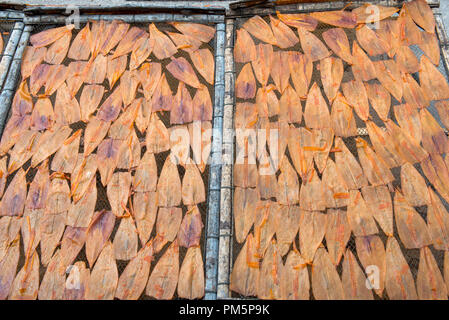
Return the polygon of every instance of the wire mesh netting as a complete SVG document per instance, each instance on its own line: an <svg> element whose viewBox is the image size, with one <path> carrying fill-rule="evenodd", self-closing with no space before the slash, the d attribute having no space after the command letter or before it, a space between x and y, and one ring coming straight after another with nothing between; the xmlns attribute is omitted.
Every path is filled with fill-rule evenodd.
<svg viewBox="0 0 449 320"><path fill-rule="evenodd" d="M96 175L97 199L94 211L111 210L107 194L106 187L102 185L100 175L97 170ZM152 52L146 61L156 61L160 62L173 96L177 91L179 81L165 68L171 62L170 58L158 60ZM73 132L82 129L81 140L78 152L84 153L84 133L87 123L80 121L69 125ZM121 84L119 79L111 89L106 76L102 85L105 89L105 93L99 104L97 110L109 96ZM27 172L26 177L28 187L36 174L38 167L31 168L31 158L21 167ZM170 151L155 154L158 178L161 172ZM134 130L140 142L141 149L140 158L146 153L145 137L147 132L141 133L135 127ZM61 25L39 24L33 26L32 34L36 34L42 31L62 26ZM151 272L171 243L166 243L162 249L154 255L151 264ZM203 224L207 226L207 202L197 204ZM161 32L180 32L169 23L154 23ZM170 124L170 111L158 112L160 119L168 129L174 126ZM214 87L210 84L195 70L197 76L201 83L207 87L212 101L214 101ZM20 248L20 258L17 270L21 270L25 263L26 257L24 250L23 238L21 239ZM201 175L206 192L206 199L208 199L208 190L209 168L207 165ZM204 43L199 47L210 50L214 57L215 37L208 43ZM183 57L193 66L190 56L185 50L178 50L174 57ZM130 261L117 260L119 278ZM84 246L74 261L83 261L89 267L86 255ZM138 27L148 32L150 23L131 23L130 27ZM205 230L201 234L200 245L204 262L205 252ZM117 219L109 239L112 243L119 226L121 219ZM179 246L180 265L184 259L187 249ZM41 263L39 271L39 277L40 283L47 269ZM72 29L72 42L85 25L81 25L79 29ZM181 182L184 176L185 168L178 164L178 170ZM45 93L42 87L37 95L32 97L34 105L39 97ZM76 93L75 97L79 102L83 87L87 84L83 84ZM135 99L144 98L143 91L140 87L136 94ZM12 173L7 179L5 190L6 190L16 173ZM115 172L134 172L136 168L129 169L115 169ZM15 80L17 89L22 80L19 72ZM154 239L156 235L156 221L149 239ZM53 107L55 104L56 92L49 97ZM193 99L196 89L186 86ZM66 56L62 64L67 66L72 60ZM189 209L182 203L181 208L184 216ZM132 208L131 194L126 205L128 209ZM139 299L153 299L144 293L143 292ZM143 247L139 238L138 245L138 251ZM190 157L193 158L193 150L189 149ZM40 256L41 252L38 245L36 251ZM126 70L129 70L129 53ZM10 110L6 123L12 115ZM49 158L50 165L55 154ZM176 291L173 298L178 298ZM67 180L70 188L70 179ZM214 29L216 25L210 24ZM7 154L8 160L11 155Z"/></svg>
<svg viewBox="0 0 449 320"><path fill-rule="evenodd" d="M394 232L393 236L397 239L403 254L409 266L415 282L417 278L420 254L420 249L406 249L399 238L396 222L394 220ZM319 69L319 61L315 61L313 69L313 73L309 85L309 89L315 82L318 86L331 113L332 104L324 93L324 90ZM401 166L390 169L395 179L389 187L391 199L393 202L394 191L401 188ZM232 273L233 266L245 242L237 243L235 235L235 226L233 230L230 264ZM342 138L346 146L357 160L360 163L357 151L356 137ZM432 246L428 246L436 260L441 273L443 276L444 251L437 250ZM319 22L313 33L327 46L322 35L325 31L336 27ZM341 83L355 80L351 69L351 65L342 60L344 71ZM345 247L353 252L359 266L363 269L363 265L356 253L355 237L353 232ZM378 127L385 127L384 122L380 119L370 102L369 114L371 119ZM391 96L391 106L387 117L398 123L394 113L394 106L402 103ZM345 29L344 31L349 39L349 49L356 40L356 29ZM294 46L282 50L273 44L273 51L293 51L304 53L299 42ZM376 220L379 236L385 248L388 237ZM235 19L234 35L243 25L250 17ZM432 101L427 108L440 124L444 128ZM414 208L425 221L427 221L427 206ZM366 123L353 111L357 128L366 128ZM425 176L418 162L414 166L432 189L437 193L434 187ZM290 252L294 247L300 249L299 236L301 230L300 227L294 239L294 244L290 244ZM418 59L423 55L423 51L416 45L409 46ZM245 63L234 63L235 77L238 77ZM441 58L438 69L447 80L448 75ZM373 61L390 59L387 54L368 57ZM246 299L251 298L230 290L232 298ZM342 274L342 268L344 257L342 257L336 268L341 280ZM245 102L256 103L256 99L243 99L236 97L236 104ZM375 299L389 299L385 289L380 297L373 293ZM305 121L303 116L300 123L294 123L295 128L305 127ZM291 165L293 162L288 147L285 154ZM255 45L264 43L250 33ZM307 265L309 280L311 279L313 265ZM415 81L419 82L419 72L411 74ZM270 75L267 86L272 85L276 87L272 77ZM269 117L269 122L275 122L279 120L278 116ZM305 99L301 98L300 105L304 113ZM439 197L448 211L448 203L441 196ZM372 145L369 135L364 135L363 139ZM309 297L314 300L312 286L310 286ZM269 15L261 17L270 25ZM315 164L315 171L321 180L322 176ZM376 78L365 82L371 83L380 83ZM298 38L298 33L295 27L289 27L295 34ZM335 154L331 151L328 156L335 161ZM328 47L332 57L339 57L332 50ZM281 260L285 265L288 254L285 254ZM255 235L254 224L248 234ZM327 249L326 239L324 237L321 244ZM282 97L277 89L275 92L278 100ZM262 86L257 80L256 92ZM289 84L293 89L294 83L290 77ZM302 180L298 173L299 183L302 187ZM280 174L280 170L276 171L276 180ZM270 149L265 147L266 151L269 155ZM269 200L276 202L276 197ZM235 151L238 147L234 141ZM346 211L347 206L340 208ZM276 17L274 10L272 16ZM261 164L257 160L258 167ZM282 225L282 219L278 222ZM324 212L327 214L329 208ZM393 18L398 16L394 14Z"/></svg>

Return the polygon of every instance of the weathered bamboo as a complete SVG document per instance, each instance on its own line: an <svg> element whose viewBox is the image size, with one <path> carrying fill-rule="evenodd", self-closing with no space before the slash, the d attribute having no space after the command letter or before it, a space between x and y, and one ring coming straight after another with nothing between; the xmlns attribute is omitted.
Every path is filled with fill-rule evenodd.
<svg viewBox="0 0 449 320"><path fill-rule="evenodd" d="M217 295L217 281L218 259L219 235L221 172L222 138L223 128L223 113L224 93L225 89L224 84L224 59L225 37L225 23L219 23L216 27L215 50L215 94L213 124L213 131L209 171L208 206L206 226L205 265L206 280L205 287L205 300L215 300Z"/></svg>
<svg viewBox="0 0 449 320"><path fill-rule="evenodd" d="M223 160L221 183L220 216L220 232L219 255L217 294L217 299L224 299L230 297L229 288L229 278L231 269L232 245L232 196L233 192L232 187L233 158L234 148L233 120L234 112L234 83L235 79L233 55L234 39L234 19L227 19L226 24L225 71L224 69L225 83L224 108L223 117L223 149L222 162Z"/></svg>
<svg viewBox="0 0 449 320"><path fill-rule="evenodd" d="M8 20L12 21L17 20L22 20L24 16L24 13L22 12L17 11L13 10L9 10L5 11L0 11L0 20Z"/></svg>
<svg viewBox="0 0 449 320"><path fill-rule="evenodd" d="M20 69L22 56L29 39L32 28L31 26L25 26L22 33L21 32L20 40L15 51L14 56L7 75L4 85L3 89L0 95L0 136L3 132L3 131L11 104L13 96L17 86L17 82L20 75Z"/></svg>
<svg viewBox="0 0 449 320"><path fill-rule="evenodd" d="M235 10L230 9L227 13L227 17L238 17L258 15L267 15L276 13L276 11L283 13L299 13L317 11L322 11L339 10L343 8L347 8L352 9L364 4L366 1L361 0L349 1L351 2L345 1L326 2L314 3L303 3L280 5L275 5L275 3L268 2L269 7L256 7L258 6ZM402 0L371 0L370 3L386 6L393 6L400 7L406 1ZM438 0L427 0L427 2L431 8L439 7L440 1Z"/></svg>
<svg viewBox="0 0 449 320"><path fill-rule="evenodd" d="M23 22L18 21L14 25L13 29L11 31L9 39L5 49L2 55L2 58L0 64L0 88L2 88L4 83L13 58L15 52L21 36L24 26Z"/></svg>
<svg viewBox="0 0 449 320"><path fill-rule="evenodd" d="M441 52L441 59L443 60L443 64L445 68L446 74L449 75L449 39L447 35L446 30L443 23L439 9L433 9L436 22L436 28L438 39L440 44Z"/></svg>
<svg viewBox="0 0 449 320"><path fill-rule="evenodd" d="M128 23L164 22L169 21L189 22L208 23L219 23L224 21L224 17L221 15L187 15L163 13L156 14L116 15L82 15L76 19L80 23L84 23L95 20L111 20L118 19ZM24 18L24 24L56 24L73 23L73 16L57 15L41 15L43 16L27 17Z"/></svg>
<svg viewBox="0 0 449 320"><path fill-rule="evenodd" d="M205 11L220 10L226 10L232 1L208 1L207 7L203 1L153 1L143 2L139 2L127 2L119 4L109 4L105 3L100 6L96 5L88 6L85 5L76 7L81 11L113 11L117 10L118 11L138 9L165 10L189 10L189 9ZM23 10L28 14L44 12L60 12L66 9L59 6L32 6Z"/></svg>

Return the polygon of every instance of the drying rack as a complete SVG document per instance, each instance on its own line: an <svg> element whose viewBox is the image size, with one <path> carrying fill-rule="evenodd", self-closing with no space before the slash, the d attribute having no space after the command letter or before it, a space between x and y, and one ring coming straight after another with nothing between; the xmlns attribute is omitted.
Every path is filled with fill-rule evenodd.
<svg viewBox="0 0 449 320"><path fill-rule="evenodd" d="M236 21L256 15L264 16L278 12L284 13L305 13L315 11L338 10L345 7L354 8L362 5L366 1L353 1L349 4L343 1L287 4L279 5L274 1L244 1L238 4L226 1L210 1L206 4L202 1L130 1L119 5L85 6L78 7L81 24L94 20L111 20L118 19L130 23L143 23L176 21L187 22L210 23L216 25L216 34L214 39L215 73L213 112L213 132L210 159L204 246L203 251L205 271L205 299L234 299L228 286L234 257L233 246L233 165L235 149L234 134L234 111L236 99L234 92L236 73L233 56ZM31 34L36 26L65 24L69 15L64 8L47 6L26 7L23 11L0 11L0 21L11 21L14 25L0 64L0 134L3 130L14 94L20 78L20 65L24 50ZM443 24L439 7L439 0L426 0L434 12L441 51L440 71L447 77L449 73L449 41ZM370 3L386 6L400 7L404 1L400 0L371 0ZM358 135L367 135L366 129L358 128Z"/></svg>

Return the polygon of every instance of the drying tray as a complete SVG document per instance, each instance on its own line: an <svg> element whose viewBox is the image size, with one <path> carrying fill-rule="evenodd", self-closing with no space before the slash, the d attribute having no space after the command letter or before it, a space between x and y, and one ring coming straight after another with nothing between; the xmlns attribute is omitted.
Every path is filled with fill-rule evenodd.
<svg viewBox="0 0 449 320"><path fill-rule="evenodd" d="M221 154L221 136L224 87L224 35L225 29L223 16L211 15L184 15L165 13L166 14L126 15L80 15L79 20L79 29L72 30L72 40L88 21L100 20L111 21L116 19L121 20L148 31L148 25L154 22L160 31L176 31L176 29L167 23L177 21L207 24L216 27L216 33L213 39L207 44L203 44L202 47L209 48L214 55L215 61L215 81L214 86L207 84L213 103L213 117L212 121L213 129L210 163L202 174L205 185L207 199L205 203L197 204L205 227L200 242L205 270L205 299L214 299L216 292L216 281L218 246L218 206L214 206L220 194L221 171L219 166L213 164L213 159L218 159ZM30 35L52 28L66 24L67 17L62 15L48 15L42 16L25 17L23 31L20 36L20 42L14 55L14 63L11 67L5 85L5 90L10 93L5 99L6 103L0 106L0 127L2 131L10 116L10 108L13 96L21 81L20 65L24 49L28 44ZM95 211L105 209L110 210L105 188L99 180L99 175L97 171L97 199ZM164 162L169 151L155 155L159 177ZM171 90L175 93L178 81L169 72L165 72ZM117 261L117 266L120 276L129 261ZM25 260L22 240L18 270L23 266ZM151 270L168 247L166 245L155 257L152 263ZM170 121L169 113L165 112L160 118L169 129ZM78 122L69 126L75 131L87 127L84 123ZM27 174L27 182L31 182L38 168L33 168ZM75 261L87 261L83 247ZM111 237L113 239L121 219L117 219ZM187 249L180 247L180 262L184 257ZM40 265L40 282L47 269ZM188 54L180 50L177 55L182 56L189 60ZM181 180L185 170L178 166ZM160 63L165 67L171 59L166 59ZM146 139L136 131L138 137L141 142ZM143 293L139 299L152 299ZM25 171L30 165L30 160L23 165ZM82 90L81 88L76 96L78 102ZM66 64L71 60L66 57L62 64ZM106 93L99 105L103 103L108 95ZM186 206L182 205L183 215L187 210ZM50 99L54 106L55 94ZM13 176L7 178L7 187ZM153 230L150 238L155 236L155 226ZM142 154L147 149L142 146ZM142 93L137 93L136 98L140 97ZM104 84L108 88L106 78ZM81 137L81 153L83 147ZM192 95L192 89L187 87ZM139 240L139 250L141 245Z"/></svg>
<svg viewBox="0 0 449 320"><path fill-rule="evenodd" d="M13 60L13 57L19 42L21 34L24 28L24 24L22 21L23 17L23 13L11 10L6 11L0 11L0 31L3 41L3 47L0 51L0 92L1 92L11 64Z"/></svg>
<svg viewBox="0 0 449 320"><path fill-rule="evenodd" d="M220 239L217 299L251 299L255 297L246 297L229 290L230 276L234 262L244 243L240 244L234 239L233 208L233 195L234 191L233 176L233 165L235 157L234 120L235 104L244 100L236 98L234 90L235 80L244 64L240 63L234 63L233 55L235 32L248 19L253 16L258 15L265 19L270 15L276 15L277 11L284 13L305 13L317 11L339 10L345 7L355 8L365 3L364 1L354 1L349 4L345 2L340 1L336 2L316 3L305 3L277 6L259 6L227 11L226 30L225 67L225 92L223 126L223 158L220 212ZM439 10L439 0L427 0L434 13L437 29L437 35L441 50L441 56L438 70L449 80L449 43ZM419 249L405 249L400 241L398 241L415 280L417 275L419 262ZM356 117L358 135L370 142L364 122ZM403 1L386 0L370 1L370 3L401 8ZM442 273L444 251L434 250L431 245L431 250ZM358 160L354 138L342 139L348 148ZM322 39L321 34L326 30L334 27L319 22L317 28L313 33ZM400 168L392 168L394 179L393 187L400 187ZM342 83L353 78L351 70L344 61L344 72ZM319 72L315 66L311 82L316 82L323 91ZM355 38L355 31L351 29L344 29L350 42ZM440 119L432 103L428 109L441 125ZM378 126L382 123L378 116L373 114L373 110L370 106L370 114ZM354 236L352 235L346 247L351 249L355 252ZM426 218L427 211L425 207L415 208L422 217ZM418 58L424 53L416 46L410 46ZM379 228L379 236L385 244L387 237ZM393 108L390 108L389 118L394 119ZM340 277L342 272L341 261L337 268ZM414 167L424 176L418 163ZM301 47L298 45L288 49L296 51ZM449 212L449 204L443 201L444 206ZM399 104L392 96L392 105ZM261 41L252 37L256 45ZM398 240L396 225L393 230ZM298 244L298 233L294 239ZM385 290L382 298L386 299ZM312 289L309 296L313 298ZM327 97L323 96L328 103ZM285 264L286 255L283 260ZM256 87L260 87L259 82ZM255 102L250 100L244 101ZM253 228L248 232L252 232Z"/></svg>

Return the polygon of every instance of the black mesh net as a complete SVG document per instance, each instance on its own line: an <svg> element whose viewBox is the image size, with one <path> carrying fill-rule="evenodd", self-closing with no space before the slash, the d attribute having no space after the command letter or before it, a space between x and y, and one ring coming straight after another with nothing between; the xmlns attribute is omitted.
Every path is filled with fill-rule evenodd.
<svg viewBox="0 0 449 320"><path fill-rule="evenodd" d="M106 192L106 188L102 185L99 172L97 171L96 176L97 198L95 211L107 210L111 209ZM165 68L171 59L158 60L152 52L148 59L160 62L162 66L162 71L165 75L172 92L176 93L179 81ZM70 125L73 134L77 130L82 129L81 142L79 152L83 153L84 130L87 124L81 121ZM155 155L159 178L164 163L170 151L156 154ZM23 166L24 171L29 169L26 176L28 184L32 182L38 168L29 168L32 160L28 160ZM120 85L120 81L116 82L113 88L109 88L109 83L106 78L102 84L105 88L105 92L99 106L107 99L109 95L116 87ZM32 35L45 30L61 26L62 25L43 24L33 25ZM207 202L197 204L204 225L207 226ZM156 27L163 32L180 32L168 23L156 23ZM167 243L153 258L150 271L152 270L171 243ZM195 70L197 76L201 83L207 86L211 97L211 101L214 101L214 87L205 81L199 73ZM207 166L201 175L206 191L206 200L208 196L208 189L209 167ZM145 154L146 148L143 142L145 141L145 133L141 134L135 127L134 129L141 144L141 157ZM170 128L170 112L161 112L159 117L166 127ZM214 55L215 41L215 37L208 43L203 43L200 48L208 48ZM130 261L123 261L117 260L117 267L120 276ZM18 271L22 268L25 262L25 256L23 244L21 239L21 254L18 267ZM178 50L174 57L185 57L193 67L193 64L188 53L182 50ZM88 267L84 246L74 261L84 261ZM205 257L205 229L204 227L201 237L200 245L202 249L203 257L203 262ZM116 233L121 219L116 219L115 225L110 237L110 241L112 242ZM148 32L149 23L134 23L129 25L139 27ZM184 247L179 248L180 262L181 264L187 251ZM72 34L72 43L77 34L85 25L81 24L79 29L73 29ZM85 84L83 84L78 91L75 97L79 102ZM184 175L185 170L181 165L177 165L181 181ZM41 263L40 268L40 282L47 270ZM186 86L192 98L196 91L189 86ZM72 60L66 56L62 64L67 66ZM15 174L11 174L7 179L6 189L15 175ZM55 106L56 93L50 96L51 103ZM143 97L142 90L137 90L136 99ZM154 224L150 240L156 236L156 228ZM20 72L15 82L17 88L21 81ZM143 292L140 299L152 299ZM183 215L187 212L187 207L181 204ZM140 250L142 246L139 239L138 250ZM37 97L33 97L33 103L37 102ZM54 153L49 159L50 165L54 155ZM38 245L37 251L40 257L40 249ZM129 170L116 169L116 171L127 171ZM43 93L43 87L37 95ZM11 115L11 109L7 120L8 121ZM127 207L131 208L128 200ZM130 170L134 174L135 168ZM177 298L177 292L173 298ZM128 56L128 64L130 60ZM70 187L70 179L68 182Z"/></svg>
<svg viewBox="0 0 449 320"><path fill-rule="evenodd" d="M398 235L396 223L394 223L394 236L398 241L400 247L409 266L415 281L418 273L419 259L420 249L406 249L403 245ZM320 72L317 67L319 61L315 61L313 72L309 88L313 83L317 83L329 108L329 112L331 112L331 105L325 94L321 80ZM239 244L233 236L231 252L231 269L244 243ZM322 33L335 27L319 22L316 28L312 33L325 43ZM356 142L356 137L342 138L345 144L358 161ZM443 267L444 251L435 250L432 245L430 248L437 262L441 272L443 275ZM349 81L354 79L351 67L348 63L342 60L344 68L342 83ZM395 180L391 183L394 188L401 188L400 171L400 167L391 169ZM355 239L352 233L346 247L353 252L360 266L362 265L356 253ZM370 104L370 117L377 126L384 127L384 123L379 117ZM356 39L355 29L349 29L345 28L344 30L349 40L350 48L352 48L352 44ZM299 42L296 46L283 50L276 46L272 46L274 51L295 51L304 53ZM401 103L391 96L391 107L388 117L397 123L397 121L394 115L393 106ZM241 28L248 18L236 18L234 34ZM357 128L366 128L365 124L354 111L353 113L356 123ZM388 238L376 221L379 231L378 235L385 246ZM427 206L415 207L416 211L425 219L427 214ZM236 79L245 63L235 63L235 73ZM418 46L411 46L412 50L419 59L423 53ZM441 73L448 79L448 75L441 59L438 68ZM441 124L440 120L432 102L428 109ZM389 57L385 54L377 56L369 57L373 60L385 60ZM236 103L243 102L247 102L256 103L255 99L241 99L236 97ZM245 299L249 298L241 295L235 292L231 291L231 297ZM343 257L337 267L338 272L341 278ZM382 298L374 294L375 299L389 299L384 289ZM251 37L256 45L262 42L251 34ZM419 164L414 165L423 177L425 177ZM299 232L295 238L296 248L299 248ZM304 118L300 124L293 124L297 127L305 127ZM269 16L261 16L269 25L270 23ZM271 122L278 121L278 116L268 118ZM371 145L371 142L367 134L362 137ZM293 163L287 148L286 155L292 165ZM447 210L449 209L449 204L440 197ZM370 83L380 83L376 78L367 82ZM436 192L430 182L425 178L427 184ZM418 81L418 74L411 74L415 80ZM274 84L273 79L270 77L267 84ZM311 265L308 266L309 276L311 280ZM310 291L310 298L314 299L311 286ZM329 157L335 160L334 154L330 152ZM334 58L338 56L328 48ZM305 101L301 100L303 111L305 106ZM280 93L276 90L277 99L280 99ZM296 28L290 27L295 33L298 37ZM257 88L261 87L260 83L256 80ZM392 201L395 192L390 192ZM250 233L254 233L254 226L250 229ZM323 244L326 248L326 240L323 238ZM287 253L283 258L284 264L287 257ZM301 178L298 174L299 183L301 184ZM276 174L277 178L280 173L279 169ZM293 87L292 79L289 84ZM275 11L272 16L276 17ZM316 169L318 174L321 179L321 176ZM270 200L277 201L274 198ZM269 153L268 147L266 150ZM346 210L346 207L341 208Z"/></svg>

